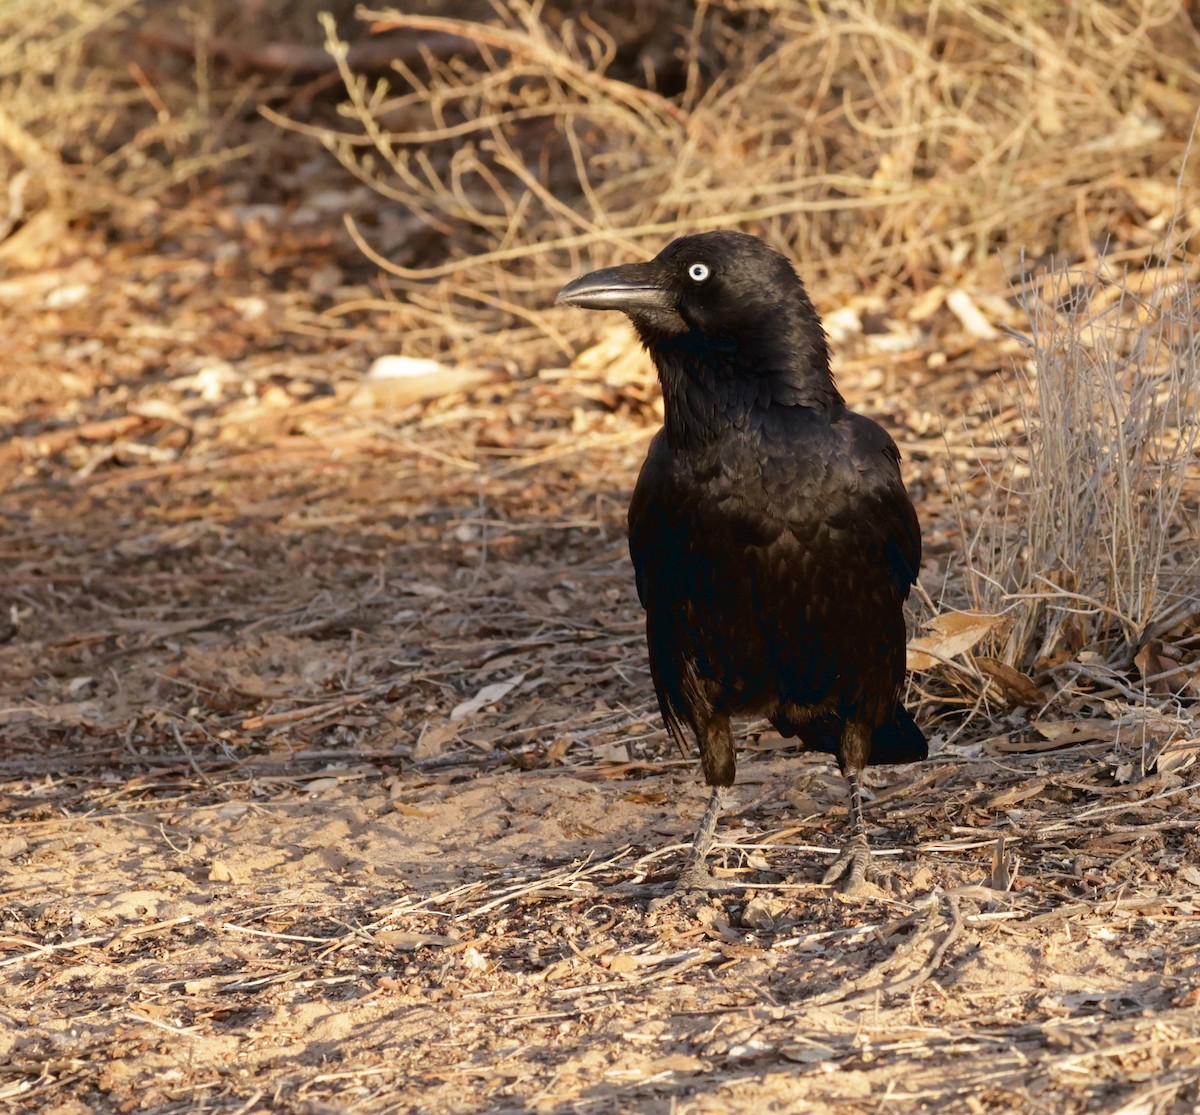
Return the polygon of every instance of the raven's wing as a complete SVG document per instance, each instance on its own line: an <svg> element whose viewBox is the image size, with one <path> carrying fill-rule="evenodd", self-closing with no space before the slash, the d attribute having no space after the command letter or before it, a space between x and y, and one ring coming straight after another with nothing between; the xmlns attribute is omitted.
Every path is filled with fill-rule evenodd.
<svg viewBox="0 0 1200 1115"><path fill-rule="evenodd" d="M683 722L694 728L714 712L782 712L781 720L801 722L817 714L850 715L881 725L891 716L903 676L905 635L902 605L919 567L920 537L915 513L900 478L898 453L888 434L870 420L845 412L837 423L807 408L787 408L705 453L674 453L662 431L653 440L629 509L630 545L640 599L646 611L651 669L665 721L678 740Z"/></svg>
<svg viewBox="0 0 1200 1115"><path fill-rule="evenodd" d="M886 565L901 599L905 599L919 576L922 547L919 521L912 501L903 483L900 467L901 457L895 442L885 430L869 418L848 411L846 415L847 435L851 444L850 455L859 474L858 499L861 514L870 518L882 543Z"/></svg>
<svg viewBox="0 0 1200 1115"><path fill-rule="evenodd" d="M683 473L663 429L652 440L632 496L628 514L629 546L639 599L646 614L646 632L652 678L664 722L683 754L689 750L683 731L685 722L699 737L702 723L711 711L698 687L697 653L707 660L716 658L712 647L702 650L709 637L703 617L696 615L697 602L713 595L717 574L716 563L710 560L697 532L699 521L697 502L700 491Z"/></svg>
<svg viewBox="0 0 1200 1115"><path fill-rule="evenodd" d="M780 705L823 706L840 717L854 717L873 727L890 721L903 680L906 633L902 605L919 573L921 548L918 519L901 477L899 452L890 436L871 419L847 411L825 428L784 413L762 431L763 487L767 506L787 525L770 545L757 552L750 564L757 606L778 680ZM810 449L797 446L797 433L810 439Z"/></svg>

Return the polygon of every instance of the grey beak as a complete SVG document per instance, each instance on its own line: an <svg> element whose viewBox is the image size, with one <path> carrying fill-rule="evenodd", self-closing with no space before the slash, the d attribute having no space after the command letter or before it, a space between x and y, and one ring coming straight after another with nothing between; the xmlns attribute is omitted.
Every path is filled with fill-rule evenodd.
<svg viewBox="0 0 1200 1115"><path fill-rule="evenodd" d="M571 281L559 291L555 299L555 305L570 305L588 309L617 310L632 314L649 310L676 311L676 297L661 284L660 269L652 261L598 270Z"/></svg>

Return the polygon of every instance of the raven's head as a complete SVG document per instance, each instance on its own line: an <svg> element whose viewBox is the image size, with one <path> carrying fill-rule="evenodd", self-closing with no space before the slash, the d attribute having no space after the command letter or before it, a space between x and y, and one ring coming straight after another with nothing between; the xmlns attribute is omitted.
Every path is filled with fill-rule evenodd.
<svg viewBox="0 0 1200 1115"><path fill-rule="evenodd" d="M556 303L595 309L617 309L628 315L646 342L690 332L709 334L765 328L779 332L797 315L817 325L816 314L790 261L758 238L738 231L715 231L682 237L669 244L651 261L603 269L574 280L557 293Z"/></svg>
<svg viewBox="0 0 1200 1115"><path fill-rule="evenodd" d="M738 231L714 231L677 238L650 261L603 269L583 276L566 285L557 295L556 304L624 311L653 356L671 407L677 386L721 395L722 404L733 398L830 406L841 401L830 376L826 340L817 314L790 260L756 237Z"/></svg>

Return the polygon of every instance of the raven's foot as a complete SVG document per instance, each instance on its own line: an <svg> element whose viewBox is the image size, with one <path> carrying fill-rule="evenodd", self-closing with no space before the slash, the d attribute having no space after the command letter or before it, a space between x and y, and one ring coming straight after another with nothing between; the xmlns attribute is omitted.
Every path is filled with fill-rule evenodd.
<svg viewBox="0 0 1200 1115"><path fill-rule="evenodd" d="M884 877L872 858L866 834L859 833L849 840L822 878L823 885L838 885L838 890L847 895L862 893L865 883L879 883Z"/></svg>
<svg viewBox="0 0 1200 1115"><path fill-rule="evenodd" d="M674 885L668 893L652 900L648 906L648 911L652 912L663 909L677 901L691 899L703 899L712 893L729 889L727 885L717 880L711 873L703 862L689 862L681 871L676 880Z"/></svg>
<svg viewBox="0 0 1200 1115"><path fill-rule="evenodd" d="M712 874L704 863L687 863L680 873L675 888L676 892L681 894L698 893L705 893L726 888Z"/></svg>

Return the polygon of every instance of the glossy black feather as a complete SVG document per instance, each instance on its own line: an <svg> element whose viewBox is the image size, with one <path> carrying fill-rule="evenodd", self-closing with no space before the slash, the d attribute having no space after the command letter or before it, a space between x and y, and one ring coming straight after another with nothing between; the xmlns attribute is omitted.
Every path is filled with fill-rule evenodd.
<svg viewBox="0 0 1200 1115"><path fill-rule="evenodd" d="M698 740L707 781L728 786L736 773L729 716L762 715L810 749L832 753L847 772L875 762L908 762L926 757L926 739L900 701L905 651L903 604L919 570L921 547L918 519L901 479L898 449L880 425L847 409L830 376L826 342L819 319L789 261L752 236L721 231L676 240L653 261L586 277L563 290L562 301L625 310L655 363L664 392L665 425L652 442L629 508L629 541L646 628L652 674L664 720L682 746L688 729Z"/></svg>

